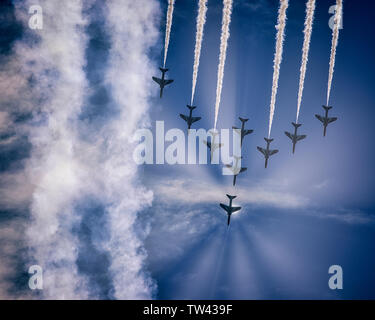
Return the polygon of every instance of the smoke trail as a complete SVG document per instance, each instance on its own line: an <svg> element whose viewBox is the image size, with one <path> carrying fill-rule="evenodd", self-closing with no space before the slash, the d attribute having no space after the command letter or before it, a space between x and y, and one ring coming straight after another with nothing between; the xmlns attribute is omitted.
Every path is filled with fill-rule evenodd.
<svg viewBox="0 0 375 320"><path fill-rule="evenodd" d="M304 40L302 52L302 59L300 71L299 89L298 94L297 112L296 117L296 124L298 121L304 86L304 84L306 71L311 38L313 26L313 21L315 9L315 0L309 0L306 4L306 17L304 25L305 25L304 32Z"/></svg>
<svg viewBox="0 0 375 320"><path fill-rule="evenodd" d="M208 0L199 0L199 6L196 27L197 31L196 32L196 39L194 55L193 77L192 82L192 86L191 105L193 105L193 103L195 92L197 78L201 52L201 48L203 37L204 26L206 21L207 3Z"/></svg>
<svg viewBox="0 0 375 320"><path fill-rule="evenodd" d="M215 116L214 129L216 129L218 115L220 104L222 87L223 83L224 71L226 56L228 39L230 35L229 31L229 27L231 20L232 6L233 0L223 0L223 6L224 4L223 10L222 27L220 43L220 52L218 69L217 84L216 95L215 112Z"/></svg>
<svg viewBox="0 0 375 320"><path fill-rule="evenodd" d="M156 44L158 37L158 30L155 17L159 17L160 13L158 4L156 0L112 0L107 2L108 8L108 27L111 32L111 47L106 78L112 89L113 98L118 107L118 113L115 118L105 129L106 140L103 146L104 163L102 167L101 178L104 194L108 203L107 208L109 222L110 240L102 246L109 252L111 259L110 271L113 277L114 296L119 299L149 299L153 297L155 288L154 283L144 269L146 253L143 247L143 239L146 232L137 228L137 216L139 211L145 207L151 205L153 194L140 185L137 179L137 166L132 157L132 151L136 145L130 139L138 127L147 125L148 121L147 113L153 88L148 80L150 72L154 67L148 56L149 49ZM139 26L142 26L142 36L140 36ZM123 23L129 20L133 23Z"/></svg>
<svg viewBox="0 0 375 320"><path fill-rule="evenodd" d="M338 43L340 25L341 25L343 0L336 0L336 11L334 19L334 26L332 36L331 57L330 55L329 70L328 84L327 95L327 107L329 103L330 94L334 70L335 60L336 54L336 50Z"/></svg>
<svg viewBox="0 0 375 320"><path fill-rule="evenodd" d="M82 183L86 178L84 167L78 156L76 125L81 108L86 87L86 81L83 69L86 44L84 29L86 23L82 17L82 2L74 0L63 2L45 0L38 2L45 12L43 31L31 30L27 27L29 18L28 10L34 1L16 2L16 15L25 27L23 38L14 46L14 55L10 57L1 75L1 86L6 80L11 91L1 88L1 92L8 92L1 98L10 101L8 115L28 115L32 120L26 124L14 121L12 125L21 137L27 136L31 147L31 156L26 161L21 173L16 174L25 181L12 187L17 188L11 193L14 198L14 205L26 203L30 211L30 220L26 222L24 236L29 250L30 264L38 264L44 269L43 277L44 289L41 293L46 299L80 299L88 297L85 277L79 274L76 264L77 254L77 239L73 230L81 218L74 208L74 203L81 195ZM25 200L16 191L20 191L20 185L28 186L29 199Z"/></svg>
<svg viewBox="0 0 375 320"><path fill-rule="evenodd" d="M165 69L168 50L169 45L170 35L172 23L174 7L175 0L169 0L168 5L167 15L166 30L165 39L164 58L164 63L163 65Z"/></svg>
<svg viewBox="0 0 375 320"><path fill-rule="evenodd" d="M277 31L276 40L276 45L275 50L273 79L271 99L270 105L270 109L269 128L268 137L270 137L273 119L275 107L277 91L278 89L278 83L280 71L280 67L282 59L283 47L284 37L286 22L286 11L288 7L288 0L280 0L280 5L278 15L278 23L276 26Z"/></svg>

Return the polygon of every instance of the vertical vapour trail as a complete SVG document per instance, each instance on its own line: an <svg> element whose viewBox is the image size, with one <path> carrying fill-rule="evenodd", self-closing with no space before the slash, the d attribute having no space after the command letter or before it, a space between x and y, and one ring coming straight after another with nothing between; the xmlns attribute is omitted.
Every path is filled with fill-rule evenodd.
<svg viewBox="0 0 375 320"><path fill-rule="evenodd" d="M298 123L300 108L301 104L305 78L308 59L311 38L313 26L313 22L315 9L315 0L308 0L306 4L306 16L304 26L305 24L304 33L304 39L302 53L302 59L300 71L299 88L298 95L297 110L296 119L296 123Z"/></svg>
<svg viewBox="0 0 375 320"><path fill-rule="evenodd" d="M175 0L169 0L168 3L167 18L165 35L165 39L164 56L164 65L163 63L164 68L165 68L167 57L168 49L169 45L170 35L172 25L173 15Z"/></svg>
<svg viewBox="0 0 375 320"><path fill-rule="evenodd" d="M334 19L334 24L332 36L332 42L330 59L329 66L328 88L327 89L327 105L328 107L330 96L331 88L334 70L335 63L336 51L338 43L340 24L341 26L342 13L343 1L341 0L336 0L336 11Z"/></svg>
<svg viewBox="0 0 375 320"><path fill-rule="evenodd" d="M194 62L193 71L192 86L191 105L193 105L193 102L194 98L197 79L200 59L202 42L203 38L204 30L204 26L206 21L207 5L207 1L209 0L199 0L199 4L197 20L196 27L196 38L194 54Z"/></svg>
<svg viewBox="0 0 375 320"><path fill-rule="evenodd" d="M43 269L43 297L49 299L81 299L89 297L85 277L79 273L76 263L78 252L77 237L73 230L81 220L79 214L75 209L75 203L79 198L83 182L87 179L84 168L79 156L80 151L77 145L77 123L86 89L86 80L83 68L85 64L84 58L87 40L84 31L86 23L82 16L82 2L75 0L61 2L44 0L38 2L43 10L44 30L32 30L27 27L29 18L28 9L35 1L25 1L17 4L16 14L25 27L23 38L16 44L13 58L17 75L11 74L7 81L12 81L17 91L12 100L12 104L16 104L20 114L32 115L32 120L28 123L18 127L28 138L31 148L30 158L25 161L24 176L28 177L23 182L32 185L31 196L29 200L30 220L26 225L25 236L29 250L30 264L39 264Z"/></svg>
<svg viewBox="0 0 375 320"><path fill-rule="evenodd" d="M152 96L152 85L149 80L150 70L155 69L147 54L151 47L155 45L159 35L156 18L160 17L160 10L157 0L112 0L107 2L108 9L107 26L111 33L111 48L109 54L109 65L106 74L107 81L112 89L112 96L118 108L118 112L113 120L105 129L107 140L104 144L103 156L104 160L102 176L103 193L107 199L108 225L110 233L110 239L103 246L109 254L111 259L110 271L112 275L115 299L149 299L153 297L155 288L154 283L144 268L146 253L143 247L143 239L146 232L137 226L137 216L140 210L152 204L153 193L140 185L137 178L137 166L132 156L136 143L131 138L137 129L148 124L148 116L149 102Z"/></svg>
<svg viewBox="0 0 375 320"><path fill-rule="evenodd" d="M217 122L219 109L220 105L224 74L224 70L226 57L228 40L230 35L229 30L231 19L232 8L233 0L223 0L223 11L222 24L220 44L220 52L218 69L217 82L216 96L215 109L215 115L214 128L216 129Z"/></svg>
<svg viewBox="0 0 375 320"><path fill-rule="evenodd" d="M284 38L286 22L286 11L288 7L288 0L280 0L280 5L278 13L278 22L276 26L277 31L274 61L273 72L273 78L270 108L269 126L268 137L270 137L275 107L277 91L278 89L278 84L280 71L280 67L282 59Z"/></svg>

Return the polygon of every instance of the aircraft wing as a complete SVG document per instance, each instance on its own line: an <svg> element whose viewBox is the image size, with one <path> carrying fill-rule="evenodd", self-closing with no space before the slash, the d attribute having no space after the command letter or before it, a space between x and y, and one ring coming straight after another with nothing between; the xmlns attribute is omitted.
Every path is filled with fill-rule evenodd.
<svg viewBox="0 0 375 320"><path fill-rule="evenodd" d="M288 132L285 131L285 135L292 140L293 140L292 135Z"/></svg>
<svg viewBox="0 0 375 320"><path fill-rule="evenodd" d="M248 169L244 167L240 169L240 173L241 173L247 170Z"/></svg>
<svg viewBox="0 0 375 320"><path fill-rule="evenodd" d="M270 156L275 154L278 153L279 150L270 150L269 155L270 153Z"/></svg>
<svg viewBox="0 0 375 320"><path fill-rule="evenodd" d="M220 205L228 214L230 211L230 207L224 204L220 203Z"/></svg>
<svg viewBox="0 0 375 320"><path fill-rule="evenodd" d="M337 120L337 117L332 117L334 118L328 118L328 123L329 123L333 122Z"/></svg>
<svg viewBox="0 0 375 320"><path fill-rule="evenodd" d="M161 79L154 77L152 77L153 80L160 85L161 85L162 81Z"/></svg>
<svg viewBox="0 0 375 320"><path fill-rule="evenodd" d="M164 85L167 85L173 82L175 80L169 79L171 80L164 80Z"/></svg>
<svg viewBox="0 0 375 320"><path fill-rule="evenodd" d="M306 135L300 135L298 136L297 137L297 141L298 141L302 140L306 138Z"/></svg>
<svg viewBox="0 0 375 320"><path fill-rule="evenodd" d="M231 212L233 213L237 211L241 210L241 207L232 207Z"/></svg>
<svg viewBox="0 0 375 320"><path fill-rule="evenodd" d="M199 121L201 118L202 117L192 117L192 123Z"/></svg>
<svg viewBox="0 0 375 320"><path fill-rule="evenodd" d="M244 135L244 136L252 133L254 130L245 130Z"/></svg>
<svg viewBox="0 0 375 320"><path fill-rule="evenodd" d="M266 150L260 147L257 147L258 151L259 151L264 155L266 155Z"/></svg>
<svg viewBox="0 0 375 320"><path fill-rule="evenodd" d="M187 122L188 121L188 117L186 115L180 114L180 117Z"/></svg>
<svg viewBox="0 0 375 320"><path fill-rule="evenodd" d="M315 115L315 117L319 120L324 123L324 118L323 117L319 115Z"/></svg>

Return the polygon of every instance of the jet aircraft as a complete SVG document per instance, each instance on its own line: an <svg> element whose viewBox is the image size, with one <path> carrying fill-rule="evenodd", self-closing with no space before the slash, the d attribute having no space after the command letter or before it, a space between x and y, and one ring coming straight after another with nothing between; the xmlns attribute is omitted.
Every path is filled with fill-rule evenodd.
<svg viewBox="0 0 375 320"><path fill-rule="evenodd" d="M162 98L164 87L169 84L173 82L175 80L170 79L170 80L165 79L165 73L170 69L163 68L159 68L162 73L162 75L161 79L156 77L152 77L152 78L155 82L159 84L160 88L160 98Z"/></svg>
<svg viewBox="0 0 375 320"><path fill-rule="evenodd" d="M212 161L213 154L216 150L217 149L221 148L223 145L223 143L215 143L215 140L218 135L218 132L215 130L211 130L212 137L211 142L204 140L203 143L207 145L207 146L210 150L210 158Z"/></svg>
<svg viewBox="0 0 375 320"><path fill-rule="evenodd" d="M195 122L199 121L202 118L200 117L193 117L192 114L193 110L197 107L195 106L193 106L187 105L190 111L189 116L188 116L181 114L180 115L180 116L183 120L187 122L188 126L188 130L190 129L192 124Z"/></svg>
<svg viewBox="0 0 375 320"><path fill-rule="evenodd" d="M245 123L250 119L247 119L239 117L240 121L242 122L241 129L238 128L234 126L232 128L235 130L240 130L241 138L241 148L242 146L243 138L247 135L252 133L255 130L245 130Z"/></svg>
<svg viewBox="0 0 375 320"><path fill-rule="evenodd" d="M232 196L227 194L227 196L229 199L229 205L227 205L220 203L220 205L227 213L228 218L227 223L228 227L230 223L230 218L232 214L233 213L240 210L242 208L240 207L233 207L232 204L232 200L237 197L236 196Z"/></svg>
<svg viewBox="0 0 375 320"><path fill-rule="evenodd" d="M298 128L302 125L292 122L293 127L294 125L295 131L294 129L294 134L288 133L290 132L285 131L285 135L291 139L293 144L293 155L295 151L295 147L297 142L306 138L306 135L298 135L297 132Z"/></svg>
<svg viewBox="0 0 375 320"><path fill-rule="evenodd" d="M262 148L258 146L257 149L264 155L265 159L265 168L267 168L268 161L269 157L277 153L280 150L273 150L269 149L269 147L270 143L275 139L270 139L264 138L264 139L267 143L266 149Z"/></svg>
<svg viewBox="0 0 375 320"><path fill-rule="evenodd" d="M316 113L315 117L323 123L324 130L323 132L323 136L326 136L326 131L328 124L337 120L337 117L328 118L328 111L333 107L329 106L326 106L324 105L322 106L325 110L325 116L317 115Z"/></svg>
<svg viewBox="0 0 375 320"><path fill-rule="evenodd" d="M238 174L243 172L247 170L247 168L245 167L241 167L241 169L238 165L239 160L243 158L242 157L234 156L235 161L233 166L229 164L225 165L225 166L233 172L233 185L234 187L236 183L236 179Z"/></svg>

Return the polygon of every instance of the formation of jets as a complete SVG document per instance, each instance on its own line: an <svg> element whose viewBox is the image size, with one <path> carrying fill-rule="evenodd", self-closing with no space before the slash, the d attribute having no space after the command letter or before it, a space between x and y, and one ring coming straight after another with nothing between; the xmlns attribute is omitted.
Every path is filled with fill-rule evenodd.
<svg viewBox="0 0 375 320"><path fill-rule="evenodd" d="M233 186L235 186L237 177L239 173L240 174L248 169L245 167L240 167L239 164L239 160L242 159L242 155L241 157L234 155L233 158L234 158L233 165L231 165L227 164L226 167L232 171L233 175ZM251 130L245 129L245 123L249 120L244 118L238 117L241 122L241 128L238 128L234 126L232 127L241 137L240 145L242 149L243 140L245 136L251 134L255 130ZM228 206L224 204L220 203L220 205L227 213L228 218L227 222L227 226L229 227L231 214L241 209L241 207L233 207L232 204L232 200L237 197L226 194L229 199L229 204Z"/></svg>
<svg viewBox="0 0 375 320"><path fill-rule="evenodd" d="M247 170L247 168L238 165L240 159L243 158L233 155L233 165L228 164L224 165L233 172L233 186L236 186L237 175ZM302 125L297 123L292 122L295 131L292 133L285 131L285 135L292 141L292 152L294 155L297 142L298 142L306 138L306 135L298 135L298 128ZM210 158L212 162L214 152L223 146L223 144L214 142L219 132L215 130L211 130L211 141L204 140L203 142L210 151ZM280 150L274 149L270 149L270 143L275 139L267 138L263 138L266 142L266 148L264 148L257 146L258 151L262 153L265 159L265 168L267 168L269 157L275 154ZM333 107L323 105L325 112L325 116L317 115L314 116L323 123L323 136L326 136L327 125L337 120L337 117L328 117L328 112ZM229 205L227 205L220 203L220 207L226 211L228 217L227 224L229 226L232 213L239 211L242 207L233 207L232 202L237 196L227 195L229 201ZM151 77L155 82L159 84L160 88L160 97L162 99L164 87L172 83L173 79L165 79L165 73L169 70L165 68L159 68L162 73L161 78ZM180 116L187 124L188 130L191 129L192 124L202 119L201 117L193 117L192 113L196 106L186 105L189 110L189 115L180 114ZM240 128L233 126L233 130L241 135L241 149L243 142L245 136L253 133L253 130L245 129L245 124L249 119L239 117L241 124Z"/></svg>

